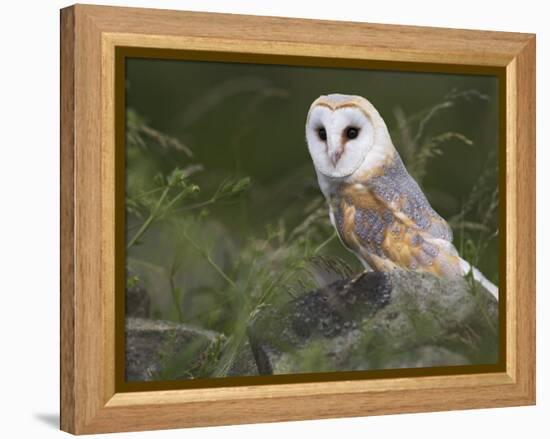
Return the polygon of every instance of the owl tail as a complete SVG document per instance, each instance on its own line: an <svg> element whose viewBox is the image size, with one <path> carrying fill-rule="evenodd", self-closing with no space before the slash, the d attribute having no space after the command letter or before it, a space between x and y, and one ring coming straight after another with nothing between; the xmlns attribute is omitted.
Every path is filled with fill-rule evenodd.
<svg viewBox="0 0 550 439"><path fill-rule="evenodd" d="M462 258L460 264L464 275L468 275L471 271L474 279L478 282L495 297L498 302L499 296L498 287L491 282L476 268L463 259Z"/></svg>

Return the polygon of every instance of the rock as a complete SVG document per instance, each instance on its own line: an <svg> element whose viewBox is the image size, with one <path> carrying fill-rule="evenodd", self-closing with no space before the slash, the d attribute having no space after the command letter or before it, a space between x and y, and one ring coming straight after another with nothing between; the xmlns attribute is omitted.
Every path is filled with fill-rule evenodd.
<svg viewBox="0 0 550 439"><path fill-rule="evenodd" d="M150 309L150 298L148 293L141 285L137 285L126 289L125 302L125 317L141 317L145 318L149 317Z"/></svg>
<svg viewBox="0 0 550 439"><path fill-rule="evenodd" d="M158 320L131 317L126 319L126 338L125 342L126 350L126 381L144 381L194 378L207 363L211 355L216 355L223 341L223 336L215 332L206 330L180 323Z"/></svg>
<svg viewBox="0 0 550 439"><path fill-rule="evenodd" d="M350 286L348 281L339 281L280 306L266 308L258 314L247 330L250 343L260 374L273 374L330 371L365 370L495 363L498 358L498 304L491 295L478 284L472 286L465 279L443 280L429 274L395 271L390 274L368 273L359 281Z"/></svg>

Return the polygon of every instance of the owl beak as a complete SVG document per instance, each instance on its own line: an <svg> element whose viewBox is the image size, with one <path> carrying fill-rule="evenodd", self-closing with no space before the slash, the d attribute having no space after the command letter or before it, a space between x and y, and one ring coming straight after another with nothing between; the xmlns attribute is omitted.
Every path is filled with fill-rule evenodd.
<svg viewBox="0 0 550 439"><path fill-rule="evenodd" d="M332 153L331 155L330 153L330 159L334 167L336 165L340 159L343 153L343 148L340 148Z"/></svg>

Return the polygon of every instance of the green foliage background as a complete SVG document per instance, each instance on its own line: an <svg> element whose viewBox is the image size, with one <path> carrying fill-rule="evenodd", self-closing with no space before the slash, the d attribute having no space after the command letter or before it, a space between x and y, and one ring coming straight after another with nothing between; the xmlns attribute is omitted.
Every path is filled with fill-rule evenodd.
<svg viewBox="0 0 550 439"><path fill-rule="evenodd" d="M318 95L336 92L362 95L373 103L387 123L394 142L411 174L417 179L436 211L452 224L458 251L482 270L489 279L498 283L498 83L496 77L223 63L129 59L127 66L127 261L129 286L140 282L152 297L153 317L190 323L224 333L224 342L218 344L207 365L187 361L188 376L223 376L244 337L244 328L253 314L271 302L282 301L360 270L360 264L336 240L305 143L304 124L309 105Z"/></svg>

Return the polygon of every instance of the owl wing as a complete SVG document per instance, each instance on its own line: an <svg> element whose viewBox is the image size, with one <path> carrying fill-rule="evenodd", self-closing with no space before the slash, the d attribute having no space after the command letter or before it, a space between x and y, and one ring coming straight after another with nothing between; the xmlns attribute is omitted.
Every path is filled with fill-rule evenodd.
<svg viewBox="0 0 550 439"><path fill-rule="evenodd" d="M418 185L405 169L398 155L393 163L385 168L382 174L371 178L363 184L372 200L365 204L359 197L352 203L353 207L355 236L359 244L370 264L381 270L397 267L433 272L437 274L456 273L459 269L459 259L452 243L452 231L444 219L435 212Z"/></svg>
<svg viewBox="0 0 550 439"><path fill-rule="evenodd" d="M393 216L409 227L420 231L425 235L435 239L442 239L449 242L453 240L452 230L444 219L435 212L419 186L406 170L400 158L396 155L391 165L385 167L385 172L381 175L371 178L366 182L366 186L383 206L391 212Z"/></svg>

